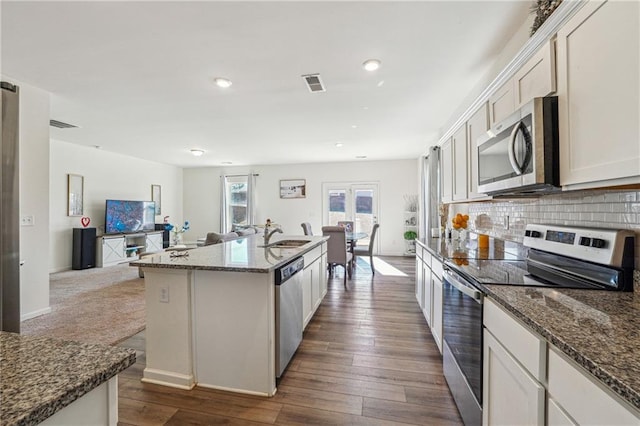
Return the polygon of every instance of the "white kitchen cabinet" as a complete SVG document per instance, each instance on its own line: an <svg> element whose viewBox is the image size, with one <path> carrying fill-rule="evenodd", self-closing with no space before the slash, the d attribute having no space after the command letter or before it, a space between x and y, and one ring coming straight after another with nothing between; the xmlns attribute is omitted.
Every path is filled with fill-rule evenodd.
<svg viewBox="0 0 640 426"><path fill-rule="evenodd" d="M453 153L452 140L451 138L441 145L440 161L441 163L440 171L441 175L441 198L443 203L450 203L453 199L453 175L454 171L453 160Z"/></svg>
<svg viewBox="0 0 640 426"><path fill-rule="evenodd" d="M483 385L483 425L543 425L545 420L545 389L498 341L486 328L484 335Z"/></svg>
<svg viewBox="0 0 640 426"><path fill-rule="evenodd" d="M556 91L556 75L555 52L555 40L548 40L513 77L515 104L515 109L519 108L536 97L548 96Z"/></svg>
<svg viewBox="0 0 640 426"><path fill-rule="evenodd" d="M422 308L423 314L430 327L432 323L433 290L432 273L430 268L425 264L423 264L423 280L424 284L423 295Z"/></svg>
<svg viewBox="0 0 640 426"><path fill-rule="evenodd" d="M488 99L490 118L490 127L498 123L507 117L515 111L515 99L513 79L510 79L498 89Z"/></svg>
<svg viewBox="0 0 640 426"><path fill-rule="evenodd" d="M417 256L416 259L415 271L416 275L416 280L415 291L416 299L421 309L423 309L423 302L424 298L423 294L424 290L424 266L423 259Z"/></svg>
<svg viewBox="0 0 640 426"><path fill-rule="evenodd" d="M452 200L455 201L467 200L468 160L467 128L465 122L452 136L453 168L453 189Z"/></svg>
<svg viewBox="0 0 640 426"><path fill-rule="evenodd" d="M589 1L557 33L557 90L559 105L560 169L560 184L567 189L577 189L628 184L640 182L640 128L637 121L640 116L640 103L637 96L640 91L639 67L640 45L640 3L636 1Z"/></svg>
<svg viewBox="0 0 640 426"><path fill-rule="evenodd" d="M561 413L566 411L565 418L569 417L579 424L634 425L640 424L640 413L636 410L627 406L627 403L621 400L594 380L588 372L555 350L550 350L548 356L548 382L549 398L552 398L557 406L562 408Z"/></svg>
<svg viewBox="0 0 640 426"><path fill-rule="evenodd" d="M443 326L442 307L442 297L443 293L442 288L442 280L432 272L432 318L431 331L440 352L442 353L443 336L442 331Z"/></svg>
<svg viewBox="0 0 640 426"><path fill-rule="evenodd" d="M303 302L302 306L303 326L303 330L310 320L313 314L312 307L312 291L313 269L310 265L306 266L303 271L302 288L302 292Z"/></svg>
<svg viewBox="0 0 640 426"><path fill-rule="evenodd" d="M478 169L478 157L477 142L478 138L486 133L489 127L488 106L485 102L472 116L467 122L467 136L469 163L468 182L468 199L490 198L489 196L478 192L478 182L479 178Z"/></svg>
<svg viewBox="0 0 640 426"><path fill-rule="evenodd" d="M326 243L324 243L304 255L305 266L303 272L302 286L303 300L303 329L308 324L321 302L326 292Z"/></svg>
<svg viewBox="0 0 640 426"><path fill-rule="evenodd" d="M577 424L557 403L553 398L549 397L547 399L547 424L550 426L577 426Z"/></svg>

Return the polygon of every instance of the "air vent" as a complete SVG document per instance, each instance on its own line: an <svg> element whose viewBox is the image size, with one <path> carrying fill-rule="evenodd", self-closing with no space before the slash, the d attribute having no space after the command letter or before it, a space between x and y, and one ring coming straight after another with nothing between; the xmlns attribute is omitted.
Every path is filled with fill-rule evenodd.
<svg viewBox="0 0 640 426"><path fill-rule="evenodd" d="M73 128L77 128L79 126L77 126L59 121L55 120L50 120L50 126L63 129Z"/></svg>
<svg viewBox="0 0 640 426"><path fill-rule="evenodd" d="M302 77L304 78L307 85L311 93L312 92L324 92L326 91L325 87L324 87L319 74L311 74L307 75L303 75Z"/></svg>

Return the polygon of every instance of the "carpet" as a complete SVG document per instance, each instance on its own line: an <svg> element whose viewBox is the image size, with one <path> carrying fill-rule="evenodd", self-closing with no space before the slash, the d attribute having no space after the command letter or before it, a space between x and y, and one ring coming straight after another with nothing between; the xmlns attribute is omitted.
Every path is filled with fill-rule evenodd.
<svg viewBox="0 0 640 426"><path fill-rule="evenodd" d="M50 275L50 305L53 312L21 322L21 334L26 335L51 337L88 343L113 345L134 335L145 328L145 308L144 279L138 277L138 269L125 264L109 267L75 271L66 271Z"/></svg>

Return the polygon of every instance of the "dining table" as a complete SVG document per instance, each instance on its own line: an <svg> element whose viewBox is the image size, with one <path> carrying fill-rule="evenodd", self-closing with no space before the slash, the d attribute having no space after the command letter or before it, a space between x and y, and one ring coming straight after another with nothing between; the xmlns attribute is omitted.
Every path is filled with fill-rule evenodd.
<svg viewBox="0 0 640 426"><path fill-rule="evenodd" d="M358 240L364 239L368 237L369 235L368 233L362 232L346 232L345 234L347 243L348 243L350 250L351 254L353 252Z"/></svg>

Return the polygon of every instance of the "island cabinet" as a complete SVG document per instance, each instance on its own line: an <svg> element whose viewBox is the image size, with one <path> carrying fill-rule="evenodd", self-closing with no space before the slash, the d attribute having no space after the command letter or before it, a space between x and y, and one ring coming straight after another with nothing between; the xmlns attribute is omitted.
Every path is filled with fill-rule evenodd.
<svg viewBox="0 0 640 426"><path fill-rule="evenodd" d="M640 412L607 389L588 372L555 347L489 298L485 298L484 309L483 411L483 425L523 424L532 425L578 425L582 424L615 425L640 424Z"/></svg>
<svg viewBox="0 0 640 426"><path fill-rule="evenodd" d="M308 324L321 302L326 293L327 289L326 284L327 280L326 259L326 243L324 243L304 255L305 266L304 267L302 284L303 286L303 329Z"/></svg>
<svg viewBox="0 0 640 426"><path fill-rule="evenodd" d="M640 3L636 1L588 1L557 33L558 101L560 148L560 184L567 189L576 189L640 183L640 129L638 122L640 107L638 96L640 89L640 10Z"/></svg>

